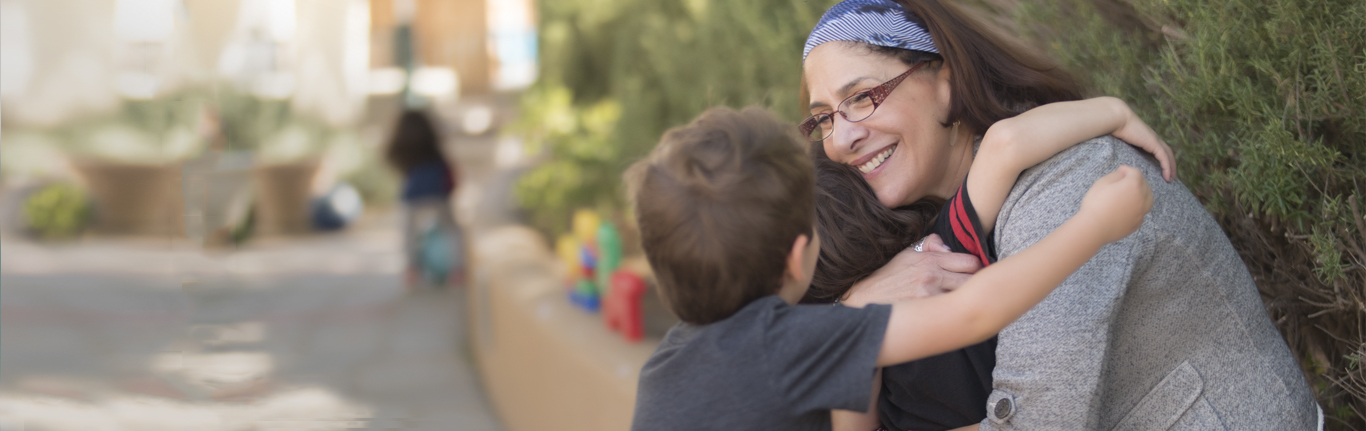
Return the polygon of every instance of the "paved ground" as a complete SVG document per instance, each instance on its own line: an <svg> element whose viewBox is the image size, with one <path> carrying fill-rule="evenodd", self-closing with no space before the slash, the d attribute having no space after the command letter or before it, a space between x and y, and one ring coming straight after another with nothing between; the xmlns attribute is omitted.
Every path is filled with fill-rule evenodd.
<svg viewBox="0 0 1366 431"><path fill-rule="evenodd" d="M359 228L343 234L257 241L233 252L203 252L182 241L154 239L88 239L77 245L51 248L0 236L0 431L322 430L345 429L408 430L500 430L483 392L467 351L462 291L421 291L409 295L401 285L396 216L375 213ZM505 222L510 174L496 174L491 162L498 145L490 138L454 145L465 171L465 192L458 205L461 218L477 227Z"/></svg>

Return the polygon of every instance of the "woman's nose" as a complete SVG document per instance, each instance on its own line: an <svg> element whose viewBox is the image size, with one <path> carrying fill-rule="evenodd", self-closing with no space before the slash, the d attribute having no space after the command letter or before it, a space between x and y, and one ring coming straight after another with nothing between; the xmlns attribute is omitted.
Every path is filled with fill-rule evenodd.
<svg viewBox="0 0 1366 431"><path fill-rule="evenodd" d="M836 114L832 116L832 134L825 141L825 150L829 158L838 162L847 163L853 160L860 146L867 137L869 133L867 129L858 123L848 121L843 115Z"/></svg>

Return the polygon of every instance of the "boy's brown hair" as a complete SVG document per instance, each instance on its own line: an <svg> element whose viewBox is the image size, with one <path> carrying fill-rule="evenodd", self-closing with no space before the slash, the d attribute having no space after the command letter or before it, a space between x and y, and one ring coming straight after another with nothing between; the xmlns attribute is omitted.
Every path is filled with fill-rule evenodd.
<svg viewBox="0 0 1366 431"><path fill-rule="evenodd" d="M698 326L727 318L754 300L776 293L781 288L787 256L798 235L812 236L814 216L814 168L796 128L777 119L773 114L755 107L739 111L728 108L710 108L690 124L667 131L649 157L636 163L626 173L643 247L656 276L664 302L681 320Z"/></svg>

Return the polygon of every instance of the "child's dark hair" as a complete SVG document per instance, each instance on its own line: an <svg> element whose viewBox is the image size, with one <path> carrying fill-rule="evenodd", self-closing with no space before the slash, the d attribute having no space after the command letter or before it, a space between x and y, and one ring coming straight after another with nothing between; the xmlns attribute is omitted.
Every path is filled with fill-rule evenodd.
<svg viewBox="0 0 1366 431"><path fill-rule="evenodd" d="M664 303L683 321L697 325L723 320L754 300L779 292L788 255L798 235L812 236L814 179L813 168L804 140L793 125L786 124L764 109L750 108L740 111L727 108L711 108L688 125L668 130L651 154L631 167L626 175L645 252L655 273Z"/></svg>
<svg viewBox="0 0 1366 431"><path fill-rule="evenodd" d="M441 137L436 127L426 114L420 111L409 110L404 112L396 123L393 134L386 150L386 158L393 167L401 172L406 172L415 167L433 161L444 161L440 148L441 142Z"/></svg>
<svg viewBox="0 0 1366 431"><path fill-rule="evenodd" d="M821 240L821 248L811 286L801 301L807 303L830 303L843 296L853 284L867 277L890 261L894 256L923 237L926 230L933 222L942 204L929 200L922 200L905 207L890 209L881 204L875 193L855 168L827 159L818 143L812 149L816 172L816 192L815 197L816 229Z"/></svg>

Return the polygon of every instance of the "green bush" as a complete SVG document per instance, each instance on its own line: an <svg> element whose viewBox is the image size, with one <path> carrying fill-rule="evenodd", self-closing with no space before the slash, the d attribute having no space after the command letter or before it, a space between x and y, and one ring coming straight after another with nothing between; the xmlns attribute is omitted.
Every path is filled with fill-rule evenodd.
<svg viewBox="0 0 1366 431"><path fill-rule="evenodd" d="M75 186L63 183L58 183L45 186L35 191L24 200L22 208L26 227L38 237L45 240L62 240L75 238L84 229L90 218L90 206L88 197L84 192Z"/></svg>
<svg viewBox="0 0 1366 431"><path fill-rule="evenodd" d="M1070 69L1089 81L1095 94L1117 95L1130 103L1177 151L1180 176L1222 224L1254 275L1270 313L1302 361L1331 420L1330 427L1362 429L1366 403L1366 375L1357 364L1366 349L1361 323L1366 316L1366 262L1362 180L1366 172L1366 2L1359 0L1060 0L1047 4L1024 3L1015 9L1018 29Z"/></svg>
<svg viewBox="0 0 1366 431"><path fill-rule="evenodd" d="M798 98L801 47L812 25L834 1L760 0L734 2L699 0L556 0L540 2L541 80L522 100L522 121L514 130L527 137L529 153L546 155L545 162L523 178L517 190L521 203L529 210L534 225L552 233L565 232L572 209L585 207L616 215L622 207L621 173L630 163L648 153L666 129L686 123L707 108L720 105L739 107L754 105L769 107L793 122L799 119Z"/></svg>

